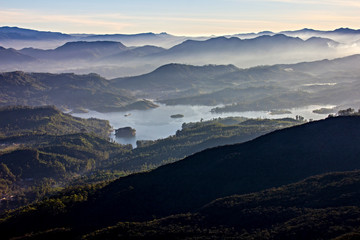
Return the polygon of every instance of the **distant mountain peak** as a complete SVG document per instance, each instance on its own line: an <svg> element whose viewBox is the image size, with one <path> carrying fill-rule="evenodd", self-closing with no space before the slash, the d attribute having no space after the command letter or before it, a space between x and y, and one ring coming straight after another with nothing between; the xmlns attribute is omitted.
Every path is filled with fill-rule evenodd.
<svg viewBox="0 0 360 240"><path fill-rule="evenodd" d="M339 28L333 31L337 33L348 34L359 34L360 32L360 30L356 30L348 28Z"/></svg>
<svg viewBox="0 0 360 240"><path fill-rule="evenodd" d="M120 42L112 41L76 41L72 42L68 42L61 46L57 48L57 50L64 49L68 49L86 47L116 47L122 49L126 49L127 47Z"/></svg>
<svg viewBox="0 0 360 240"><path fill-rule="evenodd" d="M316 30L309 28L304 28L300 30L298 31L316 31Z"/></svg>
<svg viewBox="0 0 360 240"><path fill-rule="evenodd" d="M262 32L258 32L258 34L274 34L274 32L270 31L260 31Z"/></svg>

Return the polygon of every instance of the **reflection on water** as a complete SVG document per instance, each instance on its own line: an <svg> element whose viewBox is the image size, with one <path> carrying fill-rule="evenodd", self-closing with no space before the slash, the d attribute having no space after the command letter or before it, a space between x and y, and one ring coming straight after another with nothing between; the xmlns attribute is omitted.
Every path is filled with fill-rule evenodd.
<svg viewBox="0 0 360 240"><path fill-rule="evenodd" d="M122 127L131 127L136 129L136 136L132 138L116 138L113 132L110 137L117 142L123 144L132 144L135 148L137 140L154 140L167 137L175 134L175 132L181 128L182 123L197 122L201 120L209 120L220 117L223 118L233 116L239 116L251 118L274 118L295 117L296 115L300 115L307 119L311 119L318 120L326 117L327 115L316 114L312 112L314 109L325 108L331 108L335 106L331 105L313 105L305 107L289 109L292 114L272 115L267 111L252 111L242 112L220 113L213 113L209 111L215 106L184 106L186 105L168 106L157 103L160 107L144 111L138 110L123 112L119 112L101 113L93 111L89 111L88 113L78 113L73 115L78 117L87 118L91 117L108 120L115 130L116 129ZM171 118L170 116L175 114L181 114L185 116L182 118Z"/></svg>

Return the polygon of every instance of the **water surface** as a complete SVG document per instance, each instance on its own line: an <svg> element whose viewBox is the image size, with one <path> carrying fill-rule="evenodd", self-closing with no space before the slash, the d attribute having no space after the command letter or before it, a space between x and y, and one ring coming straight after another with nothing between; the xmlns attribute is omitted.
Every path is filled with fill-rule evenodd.
<svg viewBox="0 0 360 240"><path fill-rule="evenodd" d="M119 112L101 113L94 111L90 111L87 113L82 113L72 114L75 116L83 118L89 118L91 117L108 120L115 130L116 129L122 127L131 127L136 129L136 137L132 138L116 138L113 132L110 137L117 142L123 144L132 144L135 148L137 140L154 140L167 137L175 134L175 132L181 128L182 123L195 122L202 120L209 120L220 117L223 118L233 116L240 116L250 118L274 118L295 117L296 115L300 115L307 119L319 120L326 117L327 115L316 114L312 112L314 109L335 107L331 105L314 105L298 108L287 109L293 113L289 114L272 115L267 111L253 111L241 112L219 113L213 113L209 111L215 106L190 106L186 105L166 106L166 105L156 103L160 106L154 109L146 110L136 110L124 112ZM171 118L170 116L175 114L181 114L185 116L182 118Z"/></svg>

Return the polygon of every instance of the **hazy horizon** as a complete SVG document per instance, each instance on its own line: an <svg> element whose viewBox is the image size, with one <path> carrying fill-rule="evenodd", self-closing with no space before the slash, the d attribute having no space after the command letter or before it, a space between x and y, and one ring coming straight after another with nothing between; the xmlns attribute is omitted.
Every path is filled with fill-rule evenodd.
<svg viewBox="0 0 360 240"><path fill-rule="evenodd" d="M200 36L223 35L267 31L278 32L288 30L297 30L305 28L324 30L331 30L343 27L359 29L360 17L358 13L360 9L360 3L352 0L345 1L333 0L329 1L321 0L308 0L304 1L294 0L231 0L166 1L160 0L148 2L143 0L133 1L116 1L110 0L100 1L72 1L66 0L59 2L53 2L38 0L29 2L22 0L7 1L1 0L2 9L0 10L2 26L14 26L45 31L52 31L73 34L85 33L92 34L104 34L119 33L128 34L152 32L157 33L166 32L173 35L182 36Z"/></svg>

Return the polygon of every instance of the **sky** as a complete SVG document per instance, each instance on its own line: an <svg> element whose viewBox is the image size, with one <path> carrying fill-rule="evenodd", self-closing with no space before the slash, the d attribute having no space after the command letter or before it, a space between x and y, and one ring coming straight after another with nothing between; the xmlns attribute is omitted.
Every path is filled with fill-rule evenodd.
<svg viewBox="0 0 360 240"><path fill-rule="evenodd" d="M130 34L148 32L158 33L163 32L176 35L197 36L222 35L241 33L258 32L267 30L277 32L287 30L296 30L304 28L311 28L321 30L332 30L342 27L347 27L355 29L360 29L360 0L180 0L63 0L59 1L43 0L0 0L0 26L14 26L45 31L53 31L67 33L87 33L106 34L117 33Z"/></svg>

